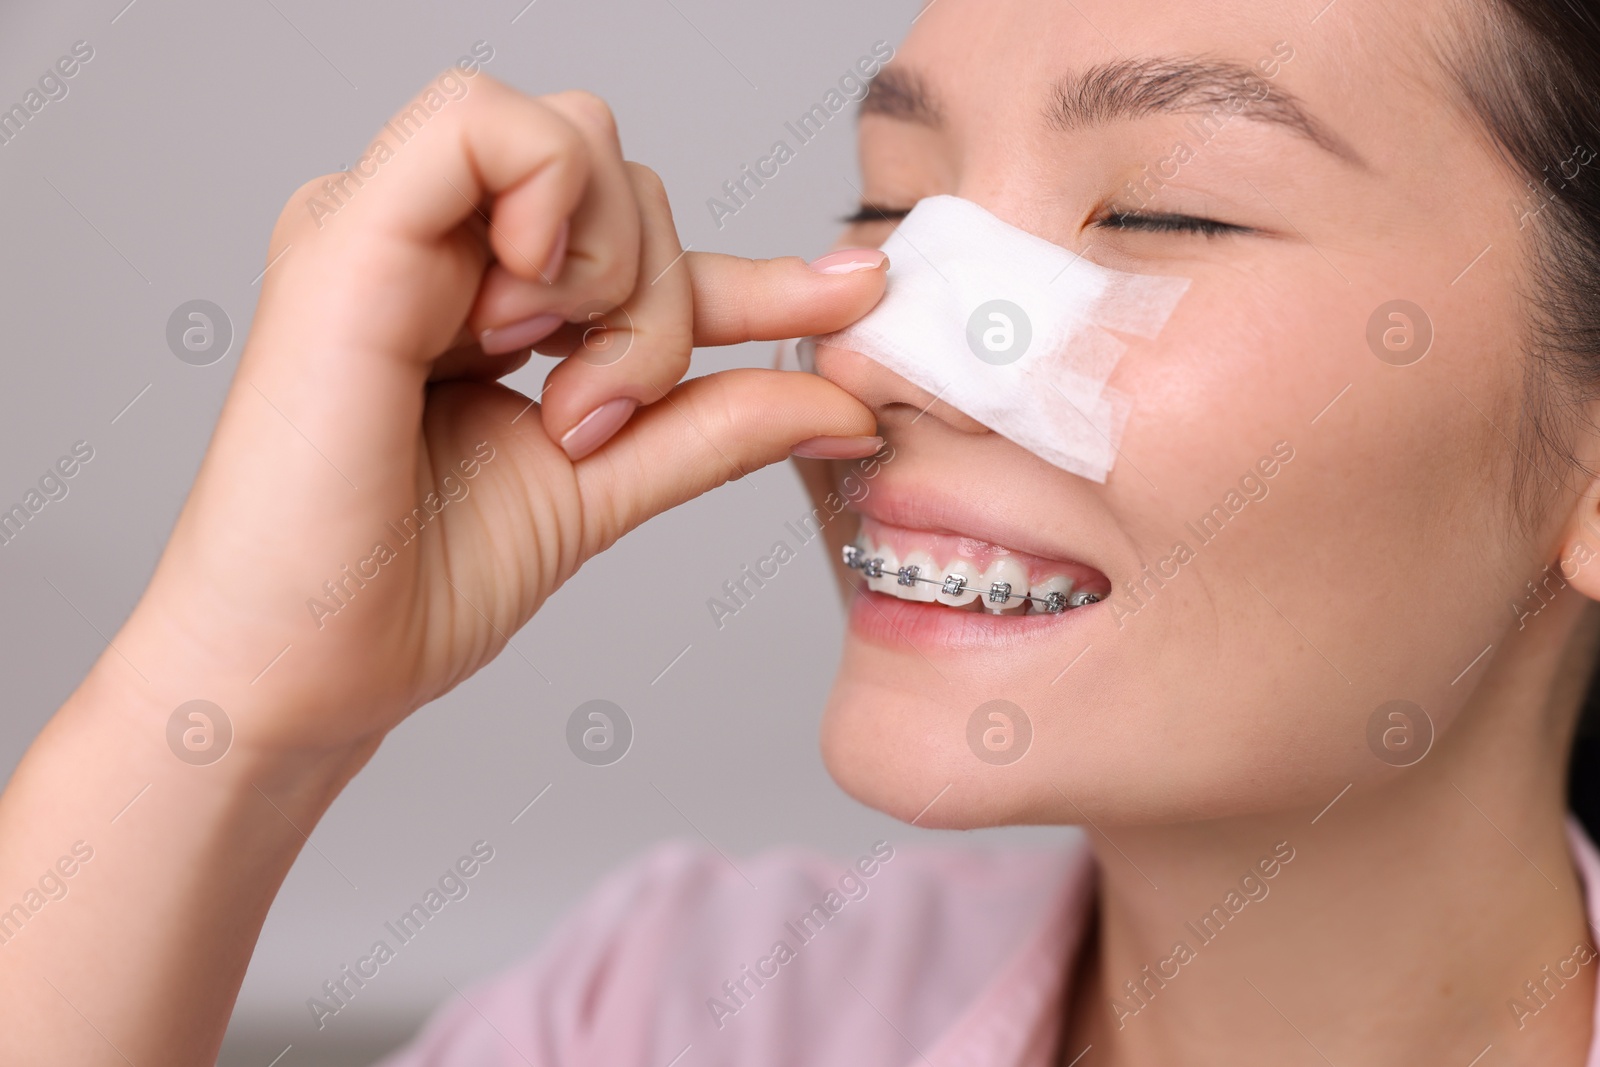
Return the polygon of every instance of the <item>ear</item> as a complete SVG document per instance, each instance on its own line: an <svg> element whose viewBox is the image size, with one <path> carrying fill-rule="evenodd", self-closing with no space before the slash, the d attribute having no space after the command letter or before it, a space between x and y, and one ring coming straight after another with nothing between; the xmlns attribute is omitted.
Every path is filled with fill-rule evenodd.
<svg viewBox="0 0 1600 1067"><path fill-rule="evenodd" d="M1561 579L1590 600L1600 601L1600 479L1595 479L1576 502L1561 539L1559 555L1549 569L1559 574Z"/></svg>

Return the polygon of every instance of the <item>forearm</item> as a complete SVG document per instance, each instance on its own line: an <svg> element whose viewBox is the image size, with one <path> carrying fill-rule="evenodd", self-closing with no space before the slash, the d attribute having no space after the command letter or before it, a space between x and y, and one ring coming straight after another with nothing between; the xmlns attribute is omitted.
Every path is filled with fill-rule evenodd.
<svg viewBox="0 0 1600 1067"><path fill-rule="evenodd" d="M7 1005L8 1024L0 1030L0 1059L7 1063L140 1064L213 1064L232 1006L271 902L311 830L338 792L375 748L268 757L237 738L224 758L204 766L183 761L167 745L167 720L174 708L154 695L166 688L159 679L147 682L111 649L35 741L0 798L0 993Z"/></svg>

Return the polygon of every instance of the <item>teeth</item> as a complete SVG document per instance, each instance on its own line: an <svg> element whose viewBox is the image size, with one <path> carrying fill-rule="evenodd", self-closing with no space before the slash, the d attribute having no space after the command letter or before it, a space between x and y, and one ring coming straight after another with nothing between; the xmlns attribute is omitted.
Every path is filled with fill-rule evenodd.
<svg viewBox="0 0 1600 1067"><path fill-rule="evenodd" d="M969 560L957 559L941 567L928 552L913 549L902 561L889 546L877 546L862 535L844 550L843 561L846 567L861 573L869 589L912 602L939 603L958 610L981 611L997 615L1056 613L1096 602L1103 597L1080 590L1074 593L1074 583L1069 577L1058 575L1043 579L1029 587L1027 567L1009 558L996 559L980 574Z"/></svg>
<svg viewBox="0 0 1600 1067"><path fill-rule="evenodd" d="M935 590L934 601L952 607L963 608L971 604L980 597L976 587L981 585L979 572L967 561L958 559L944 567L938 575L942 580L951 574L966 579L961 593L953 595L945 592L942 587Z"/></svg>
<svg viewBox="0 0 1600 1067"><path fill-rule="evenodd" d="M870 577L872 572L868 571L867 585L871 590L892 595L899 595L904 591L898 588L897 572L901 564L894 552L885 546L875 546L868 549L868 561L881 559L881 577Z"/></svg>
<svg viewBox="0 0 1600 1067"><path fill-rule="evenodd" d="M1070 579L1063 576L1055 576L1045 579L1033 585L1029 591L1030 595L1040 599L1031 603L1029 611L1033 613L1044 613L1048 610L1045 604L1041 602L1052 593L1060 593L1064 604L1065 600L1072 594L1073 583Z"/></svg>
<svg viewBox="0 0 1600 1067"><path fill-rule="evenodd" d="M925 552L913 551L902 560L900 566L909 572L909 568L915 568L917 577L923 579L943 579L931 555ZM940 587L925 581L918 580L897 589L896 593L903 598L919 602L932 602Z"/></svg>
<svg viewBox="0 0 1600 1067"><path fill-rule="evenodd" d="M1006 558L1000 558L993 561L983 573L980 583L990 591L983 597L983 609L992 614L1018 614L1026 609L1028 601L1018 594L1026 594L1029 587L1028 573L1025 567L1013 560Z"/></svg>

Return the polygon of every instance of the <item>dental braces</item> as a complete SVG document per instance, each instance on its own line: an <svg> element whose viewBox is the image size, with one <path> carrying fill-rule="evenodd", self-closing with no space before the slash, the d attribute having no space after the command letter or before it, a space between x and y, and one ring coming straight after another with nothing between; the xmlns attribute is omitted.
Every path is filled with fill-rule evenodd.
<svg viewBox="0 0 1600 1067"><path fill-rule="evenodd" d="M1081 590L1068 595L1055 591L1041 597L1014 592L1010 583L998 582L985 589L974 588L990 605L1003 606L1014 600L1031 601L1047 613L1056 613L1098 602L1103 599L1099 594ZM943 579L922 577L918 565L900 567L894 574L898 585L909 587L919 582L940 586L942 593L948 596L959 596L968 589L967 577L957 574L947 574ZM881 578L885 576L884 561L881 557L869 558L865 550L855 545L845 545L842 554L844 566L861 571L866 578Z"/></svg>

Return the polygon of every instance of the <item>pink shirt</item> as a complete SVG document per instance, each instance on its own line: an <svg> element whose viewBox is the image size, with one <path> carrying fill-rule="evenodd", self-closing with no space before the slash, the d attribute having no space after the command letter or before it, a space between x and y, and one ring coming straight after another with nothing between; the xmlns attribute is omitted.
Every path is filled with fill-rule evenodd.
<svg viewBox="0 0 1600 1067"><path fill-rule="evenodd" d="M380 1067L697 1067L783 1064L808 1067L866 1064L943 1067L1047 1067L1054 1051L1069 974L1093 910L1094 861L1086 842L1051 852L900 850L881 843L846 865L788 848L737 865L702 845L666 844L606 879L556 930L538 955L443 1006L413 1043ZM1568 834L1591 918L1600 916L1600 855L1577 822L1569 819ZM1600 1042L1592 1038L1587 1067L1600 1067Z"/></svg>

